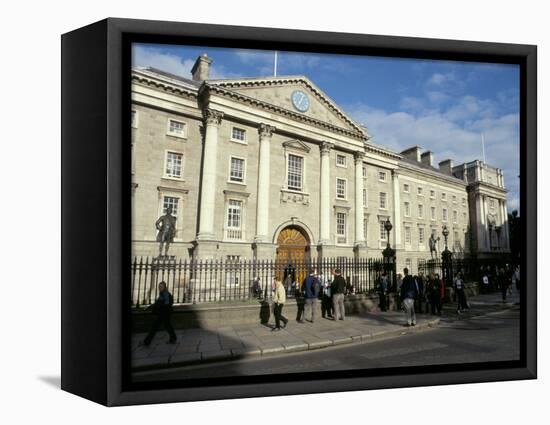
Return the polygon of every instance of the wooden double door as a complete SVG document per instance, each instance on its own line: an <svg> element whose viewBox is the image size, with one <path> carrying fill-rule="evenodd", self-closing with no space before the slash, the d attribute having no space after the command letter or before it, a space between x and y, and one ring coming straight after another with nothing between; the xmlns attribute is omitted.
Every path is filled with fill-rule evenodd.
<svg viewBox="0 0 550 425"><path fill-rule="evenodd" d="M282 230L279 235L277 241L277 263L281 266L277 274L277 278L282 280L284 275L284 269L290 264L295 270L295 280L300 284L307 275L307 267L310 257L310 242L307 234L300 228L296 226L289 226Z"/></svg>

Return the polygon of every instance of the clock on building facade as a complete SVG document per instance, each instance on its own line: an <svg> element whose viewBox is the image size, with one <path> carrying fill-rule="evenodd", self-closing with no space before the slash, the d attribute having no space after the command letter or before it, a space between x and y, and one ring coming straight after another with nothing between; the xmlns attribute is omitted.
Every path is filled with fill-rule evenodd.
<svg viewBox="0 0 550 425"><path fill-rule="evenodd" d="M293 106L299 111L302 112L306 112L309 108L310 104L308 96L303 91L297 90L292 93L291 98Z"/></svg>

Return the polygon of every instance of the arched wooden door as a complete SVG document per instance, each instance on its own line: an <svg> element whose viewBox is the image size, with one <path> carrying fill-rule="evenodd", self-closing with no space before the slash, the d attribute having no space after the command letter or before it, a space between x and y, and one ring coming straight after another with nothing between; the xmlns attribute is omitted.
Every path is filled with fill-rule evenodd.
<svg viewBox="0 0 550 425"><path fill-rule="evenodd" d="M307 274L307 265L309 261L309 256L310 252L309 248L310 244L307 233L297 226L290 226L283 229L280 233L277 239L277 261L280 266L278 278L283 280L284 270L290 264L295 270L295 281L301 283Z"/></svg>

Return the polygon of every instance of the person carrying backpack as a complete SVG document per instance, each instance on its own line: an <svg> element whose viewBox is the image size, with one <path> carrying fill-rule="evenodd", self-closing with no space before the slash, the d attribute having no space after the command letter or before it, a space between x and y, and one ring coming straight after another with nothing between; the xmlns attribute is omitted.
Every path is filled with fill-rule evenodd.
<svg viewBox="0 0 550 425"><path fill-rule="evenodd" d="M416 326L416 316L414 307L415 301L418 295L418 287L416 282L413 276L409 275L409 271L408 268L404 268L404 276L400 292L400 298L402 302L405 312L407 322L406 326Z"/></svg>
<svg viewBox="0 0 550 425"><path fill-rule="evenodd" d="M150 331L143 342L144 346L149 346L156 333L159 329L162 324L169 335L169 343L172 344L176 343L177 338L171 323L171 319L173 300L172 294L167 289L166 282L163 281L159 283L159 295L155 302L150 308L155 318L152 324Z"/></svg>
<svg viewBox="0 0 550 425"><path fill-rule="evenodd" d="M308 277L304 281L303 287L304 291L305 304L304 309L304 316L307 317L306 310L311 310L311 323L314 323L316 315L317 306L317 302L319 297L320 287L319 281L316 275L316 269L311 269Z"/></svg>

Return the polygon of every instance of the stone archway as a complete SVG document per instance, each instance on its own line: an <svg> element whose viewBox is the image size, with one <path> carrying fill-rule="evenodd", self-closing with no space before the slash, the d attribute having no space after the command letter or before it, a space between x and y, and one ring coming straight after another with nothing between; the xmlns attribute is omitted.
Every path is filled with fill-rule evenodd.
<svg viewBox="0 0 550 425"><path fill-rule="evenodd" d="M306 231L297 225L289 225L281 230L277 238L277 262L281 268L285 268L290 264L295 270L295 282L301 282L307 276L307 265L310 259L310 240ZM284 279L283 273L281 269L278 279Z"/></svg>

